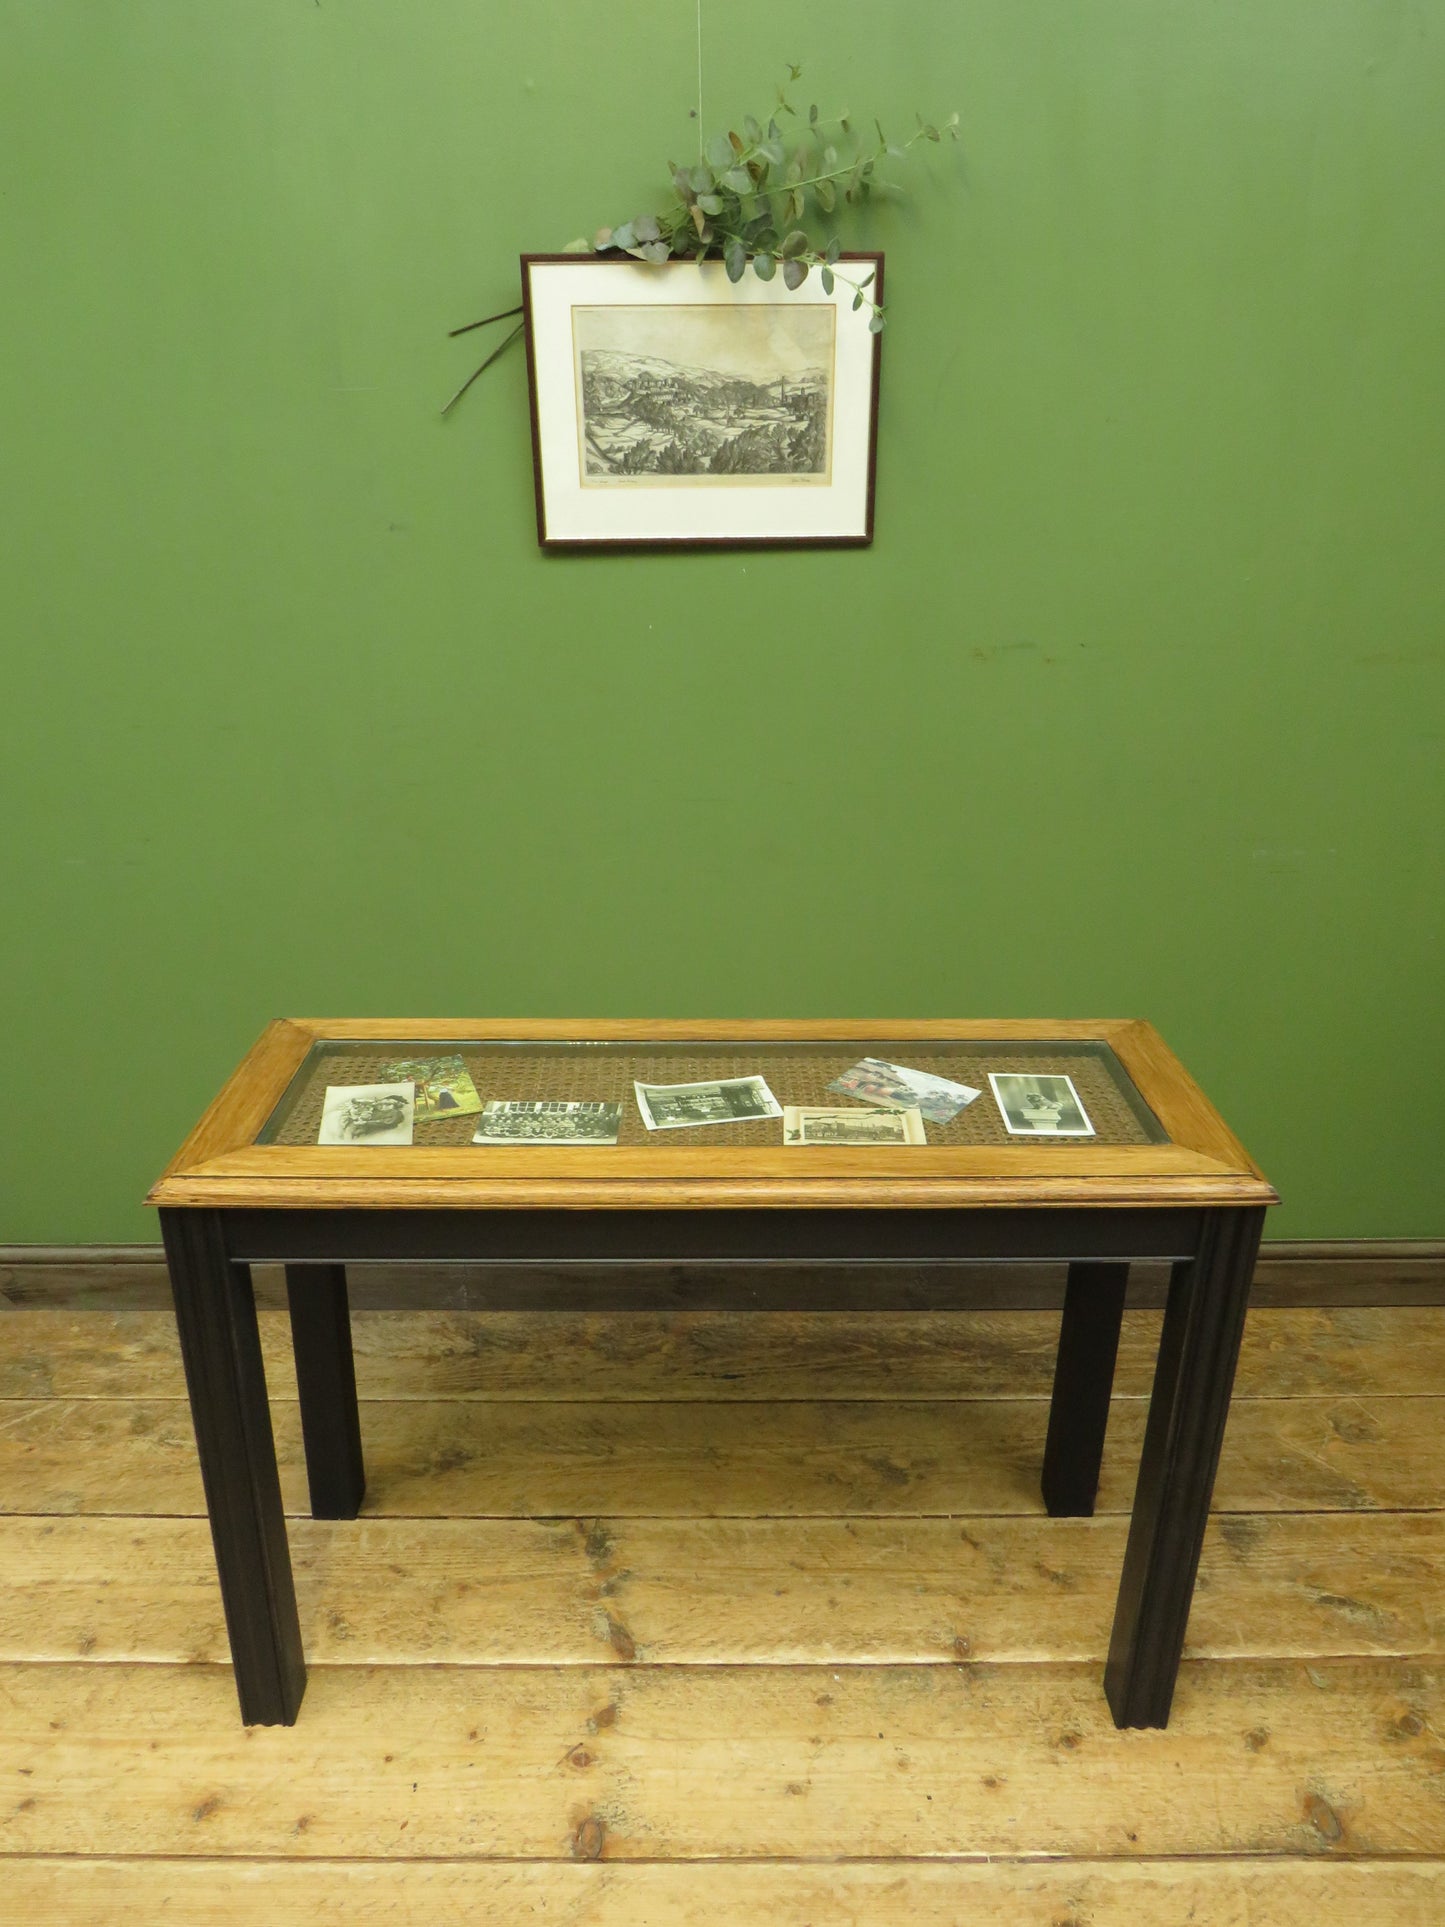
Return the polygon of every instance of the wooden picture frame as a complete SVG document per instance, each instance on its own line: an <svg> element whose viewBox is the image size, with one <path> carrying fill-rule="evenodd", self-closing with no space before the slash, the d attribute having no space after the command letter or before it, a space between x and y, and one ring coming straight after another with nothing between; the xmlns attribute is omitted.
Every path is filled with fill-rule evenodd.
<svg viewBox="0 0 1445 1927"><path fill-rule="evenodd" d="M880 335L870 331L871 299L882 300L883 255L842 254L831 295L816 268L796 291L749 273L733 284L720 261L644 264L624 256L524 255L521 262L539 543L546 549L867 546L873 539ZM867 299L855 308L855 291L871 275Z"/></svg>

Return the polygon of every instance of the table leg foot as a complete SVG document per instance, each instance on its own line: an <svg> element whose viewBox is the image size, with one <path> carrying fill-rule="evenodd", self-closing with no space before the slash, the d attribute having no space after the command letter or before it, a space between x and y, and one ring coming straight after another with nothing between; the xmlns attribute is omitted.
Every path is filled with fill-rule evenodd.
<svg viewBox="0 0 1445 1927"><path fill-rule="evenodd" d="M285 1271L312 1516L319 1518L348 1519L357 1517L364 1496L365 1482L345 1267L340 1265L287 1265Z"/></svg>
<svg viewBox="0 0 1445 1927"><path fill-rule="evenodd" d="M1092 1516L1095 1507L1129 1268L1122 1263L1074 1263L1069 1268L1043 1465L1042 1492L1051 1516Z"/></svg>
<svg viewBox="0 0 1445 1927"><path fill-rule="evenodd" d="M1250 1208L1209 1211L1197 1257L1173 1267L1105 1679L1105 1690L1117 1727L1167 1725L1228 1409L1264 1213Z"/></svg>
<svg viewBox="0 0 1445 1927"><path fill-rule="evenodd" d="M246 1724L293 1724L305 1689L305 1666L249 1267L228 1260L218 1214L201 1210L162 1209L160 1216L242 1718Z"/></svg>

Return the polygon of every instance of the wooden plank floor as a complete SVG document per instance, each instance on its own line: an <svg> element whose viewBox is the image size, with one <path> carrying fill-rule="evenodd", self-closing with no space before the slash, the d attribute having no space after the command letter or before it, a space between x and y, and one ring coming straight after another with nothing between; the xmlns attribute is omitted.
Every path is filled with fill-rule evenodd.
<svg viewBox="0 0 1445 1927"><path fill-rule="evenodd" d="M1252 1311L1174 1716L1167 1732L1115 1732L1099 1690L1159 1316L1127 1317L1098 1518L1049 1522L1037 1492L1056 1314L359 1313L355 1324L370 1488L362 1520L291 1524L311 1682L296 1728L243 1730L238 1720L171 1319L155 1312L0 1310L0 1921L140 1927L140 1923L546 1921L620 1927L845 1921L1093 1927L1266 1922L1284 1927L1435 1927L1445 1910L1445 1311L1422 1308ZM262 1315L288 1510L304 1511L304 1480L283 1315Z"/></svg>

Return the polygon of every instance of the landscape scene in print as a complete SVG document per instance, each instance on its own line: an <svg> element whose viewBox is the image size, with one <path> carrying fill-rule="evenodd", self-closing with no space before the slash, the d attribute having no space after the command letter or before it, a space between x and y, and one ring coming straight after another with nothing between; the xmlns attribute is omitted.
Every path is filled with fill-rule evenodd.
<svg viewBox="0 0 1445 1927"><path fill-rule="evenodd" d="M672 305L573 309L582 484L825 483L829 480L835 321L832 304L791 303L777 306Z"/></svg>

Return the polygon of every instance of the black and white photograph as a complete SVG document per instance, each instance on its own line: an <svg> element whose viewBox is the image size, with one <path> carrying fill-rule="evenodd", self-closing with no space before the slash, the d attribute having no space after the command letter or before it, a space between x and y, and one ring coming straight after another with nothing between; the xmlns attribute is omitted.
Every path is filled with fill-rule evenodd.
<svg viewBox="0 0 1445 1927"><path fill-rule="evenodd" d="M861 545L871 541L879 336L870 331L871 301L882 289L881 255L840 256L826 290L817 271L795 289L750 274L733 284L720 261L643 264L623 257L523 256L524 321L531 391L539 539L544 547L619 545ZM855 290L866 279L870 299L854 309Z"/></svg>
<svg viewBox="0 0 1445 1927"><path fill-rule="evenodd" d="M917 1108L899 1109L832 1108L787 1106L784 1110L784 1142L789 1145L806 1144L857 1146L926 1143L926 1135L921 1112Z"/></svg>
<svg viewBox="0 0 1445 1927"><path fill-rule="evenodd" d="M765 306L606 306L573 308L573 330L579 371L577 386L579 464L584 487L629 487L689 484L710 487L786 482L826 483L829 475L836 316L830 303Z"/></svg>
<svg viewBox="0 0 1445 1927"><path fill-rule="evenodd" d="M761 1075L667 1086L633 1083L638 1107L645 1126L652 1131L748 1121L782 1116L782 1109Z"/></svg>
<svg viewBox="0 0 1445 1927"><path fill-rule="evenodd" d="M575 1144L616 1145L623 1111L620 1103L603 1102L492 1100L485 1103L473 1144Z"/></svg>
<svg viewBox="0 0 1445 1927"><path fill-rule="evenodd" d="M1008 1133L1031 1137L1080 1137L1096 1135L1069 1076L1057 1074L989 1073L989 1081Z"/></svg>
<svg viewBox="0 0 1445 1927"><path fill-rule="evenodd" d="M317 1143L323 1145L410 1145L413 1141L415 1086L411 1081L347 1086L333 1086L326 1089Z"/></svg>

